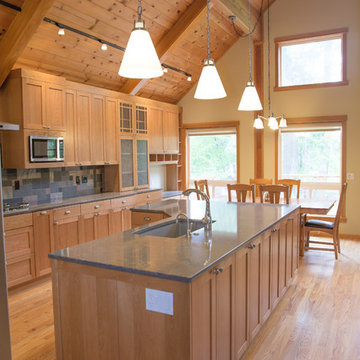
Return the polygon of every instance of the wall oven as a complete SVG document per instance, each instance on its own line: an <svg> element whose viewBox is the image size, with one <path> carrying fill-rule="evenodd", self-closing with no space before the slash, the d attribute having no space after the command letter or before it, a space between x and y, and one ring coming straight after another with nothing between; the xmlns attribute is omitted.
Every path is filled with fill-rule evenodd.
<svg viewBox="0 0 360 360"><path fill-rule="evenodd" d="M64 139L61 137L53 137L33 136L29 136L30 154L30 162L34 163L39 162L64 162Z"/></svg>

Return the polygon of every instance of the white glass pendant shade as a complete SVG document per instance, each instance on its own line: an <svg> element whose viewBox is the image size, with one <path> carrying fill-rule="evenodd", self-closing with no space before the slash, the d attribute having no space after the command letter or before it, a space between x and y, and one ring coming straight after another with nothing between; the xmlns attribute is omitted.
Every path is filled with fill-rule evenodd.
<svg viewBox="0 0 360 360"><path fill-rule="evenodd" d="M258 116L257 116L254 122L254 128L259 129L264 129L264 127L262 119Z"/></svg>
<svg viewBox="0 0 360 360"><path fill-rule="evenodd" d="M154 46L149 33L146 29L143 21L136 21L135 26L130 35L119 71L119 75L124 77L131 78L144 79L158 77L163 75L163 71Z"/></svg>
<svg viewBox="0 0 360 360"><path fill-rule="evenodd" d="M279 127L278 122L274 116L270 116L268 119L268 126L273 130L277 130Z"/></svg>
<svg viewBox="0 0 360 360"><path fill-rule="evenodd" d="M243 111L253 111L262 110L263 108L254 84L252 81L249 81L246 86L243 93L238 109L238 110Z"/></svg>
<svg viewBox="0 0 360 360"><path fill-rule="evenodd" d="M280 128L286 128L287 126L287 122L285 117L284 116L283 114L280 120L279 127Z"/></svg>
<svg viewBox="0 0 360 360"><path fill-rule="evenodd" d="M223 98L227 96L221 80L213 60L204 59L204 64L197 86L195 93L194 98L199 99L218 99Z"/></svg>

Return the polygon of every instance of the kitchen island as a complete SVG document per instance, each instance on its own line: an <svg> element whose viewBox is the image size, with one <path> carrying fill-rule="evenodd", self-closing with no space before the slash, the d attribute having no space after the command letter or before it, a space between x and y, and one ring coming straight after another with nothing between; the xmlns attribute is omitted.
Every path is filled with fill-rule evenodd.
<svg viewBox="0 0 360 360"><path fill-rule="evenodd" d="M211 209L214 222L211 231L200 229L193 232L190 240L186 237L172 238L135 234L140 230L172 221L178 213L184 212L192 219L201 219L204 213L205 202L193 200L166 200L132 209L137 212L166 214L169 218L156 223L69 248L50 254L52 266L56 343L57 359L155 359L159 360L184 359L239 359L279 301L289 285L298 265L299 206L294 206L211 202Z"/></svg>

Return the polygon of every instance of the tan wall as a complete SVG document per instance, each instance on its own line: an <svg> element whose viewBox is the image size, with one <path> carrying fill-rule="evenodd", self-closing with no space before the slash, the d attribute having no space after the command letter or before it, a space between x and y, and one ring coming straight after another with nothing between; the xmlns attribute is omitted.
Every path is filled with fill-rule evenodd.
<svg viewBox="0 0 360 360"><path fill-rule="evenodd" d="M274 44L273 39L277 37L347 27L349 28L347 43L348 47L347 65L349 85L339 87L275 92L271 92L272 110L277 116L283 113L288 117L298 117L332 115L348 115L346 170L355 174L355 180L349 182L346 210L347 218L347 224L342 224L341 232L351 234L360 234L359 210L360 190L360 58L360 0L277 0L271 7L271 43L272 47L271 66L272 73L271 89L274 85ZM241 149L240 160L241 181L246 182L253 174L253 144L252 113L237 112L237 108L247 77L247 39L241 39L216 63L228 95L226 99L214 101L202 101L193 99L194 88L179 103L184 109L184 122L195 122L239 120L241 125ZM275 158L274 154L275 140L274 134L271 130L265 129L265 177L275 178ZM267 76L265 76L265 99L267 99ZM265 114L267 114L267 101L265 101ZM266 59L264 73L267 74ZM267 50L265 45L265 54Z"/></svg>
<svg viewBox="0 0 360 360"><path fill-rule="evenodd" d="M360 143L359 139L360 133L360 107L359 103L360 95L360 4L359 0L304 0L300 1L294 0L276 0L271 9L271 38L290 35L298 34L348 27L347 49L347 64L349 85L336 87L326 88L272 92L271 96L272 102L272 110L277 114L283 113L290 117L301 117L331 115L348 115L347 129L346 170L355 174L355 180L349 182L346 210L348 222L341 225L341 233L360 234L359 210L360 190ZM265 176L274 177L274 154L275 138L271 131L265 130ZM270 84L274 85L274 46L272 46L272 80ZM272 39L270 44L274 44Z"/></svg>
<svg viewBox="0 0 360 360"><path fill-rule="evenodd" d="M183 107L183 117L184 123L214 122L225 121L240 121L240 182L248 182L249 178L253 177L254 163L254 148L253 130L252 126L253 122L253 112L241 112L237 110L243 91L249 76L248 71L248 42L246 37L237 41L221 59L216 64L219 73L228 96L226 98L217 100L198 100L193 98L196 86L177 104Z"/></svg>

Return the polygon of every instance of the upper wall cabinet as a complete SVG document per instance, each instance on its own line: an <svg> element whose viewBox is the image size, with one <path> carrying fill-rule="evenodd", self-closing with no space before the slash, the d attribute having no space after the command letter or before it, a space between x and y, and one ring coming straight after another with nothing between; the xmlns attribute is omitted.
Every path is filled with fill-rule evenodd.
<svg viewBox="0 0 360 360"><path fill-rule="evenodd" d="M179 152L179 113L177 108L172 109L164 108L156 106L157 107L150 107L149 112L149 150L151 154L157 154L166 153L170 154Z"/></svg>
<svg viewBox="0 0 360 360"><path fill-rule="evenodd" d="M12 71L6 83L0 91L2 111L1 112L1 120L8 122L19 124L22 129L43 130L54 130L61 131L65 130L65 80L59 77L43 74L38 78L34 79L34 73L19 68L19 70Z"/></svg>
<svg viewBox="0 0 360 360"><path fill-rule="evenodd" d="M118 100L119 118L119 126L120 134L123 135L135 134L148 135L148 110L147 105L136 102L130 102L122 100Z"/></svg>

